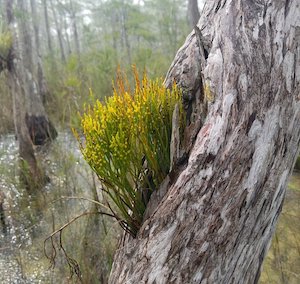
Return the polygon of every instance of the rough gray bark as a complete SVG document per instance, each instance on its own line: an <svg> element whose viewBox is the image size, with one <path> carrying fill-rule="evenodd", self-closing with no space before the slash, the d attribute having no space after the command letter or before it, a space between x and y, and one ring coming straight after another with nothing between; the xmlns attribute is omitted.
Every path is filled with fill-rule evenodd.
<svg viewBox="0 0 300 284"><path fill-rule="evenodd" d="M196 26L200 17L200 15L198 5L198 0L188 0L188 5L187 14L190 27L193 28Z"/></svg>
<svg viewBox="0 0 300 284"><path fill-rule="evenodd" d="M258 283L261 265L269 246L282 205L288 179L297 156L300 140L300 31L299 0L289 1L277 0L264 2L248 0L241 1L211 0L206 3L198 25L201 33L192 32L176 56L165 81L167 86L174 80L183 88L186 105L192 105L190 125L190 132L196 131L195 139L186 164L170 184L166 194L144 223L135 240L128 238L116 253L109 283ZM192 125L202 118L200 111L206 103L207 114L203 125Z"/></svg>

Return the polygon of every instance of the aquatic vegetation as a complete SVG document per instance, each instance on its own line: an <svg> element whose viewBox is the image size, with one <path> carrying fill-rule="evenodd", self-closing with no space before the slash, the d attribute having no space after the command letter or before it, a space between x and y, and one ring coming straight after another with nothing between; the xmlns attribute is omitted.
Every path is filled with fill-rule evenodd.
<svg viewBox="0 0 300 284"><path fill-rule="evenodd" d="M103 189L113 202L117 209L109 205L115 216L123 228L134 236L142 223L144 211L151 194L159 185L169 172L170 164L170 147L172 124L172 113L177 103L183 118L183 111L180 91L175 84L171 90L164 87L161 80L150 81L145 74L140 82L136 71L134 71L135 88L131 92L127 79L119 72L113 96L106 98L104 102L97 101L93 107L87 107L82 117L82 127L85 140L80 146L84 157L103 184Z"/></svg>

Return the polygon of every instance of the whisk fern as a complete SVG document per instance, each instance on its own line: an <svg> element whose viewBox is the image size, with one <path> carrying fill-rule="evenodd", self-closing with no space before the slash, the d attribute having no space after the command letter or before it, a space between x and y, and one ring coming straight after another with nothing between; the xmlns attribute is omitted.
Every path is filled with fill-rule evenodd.
<svg viewBox="0 0 300 284"><path fill-rule="evenodd" d="M146 191L151 194L156 189L169 172L170 164L170 146L172 123L172 114L176 104L179 104L182 115L181 93L175 84L172 89L166 89L163 85L161 80L149 80L146 75L140 81L136 71L134 73L135 87L132 92L127 85L127 78L118 74L112 97L106 98L104 102L97 101L93 106L87 107L82 117L82 129L85 139L80 145L83 156L102 182L105 193L109 195L110 199L116 206L109 206L124 229L135 236L142 223L144 213L148 199L143 195Z"/></svg>

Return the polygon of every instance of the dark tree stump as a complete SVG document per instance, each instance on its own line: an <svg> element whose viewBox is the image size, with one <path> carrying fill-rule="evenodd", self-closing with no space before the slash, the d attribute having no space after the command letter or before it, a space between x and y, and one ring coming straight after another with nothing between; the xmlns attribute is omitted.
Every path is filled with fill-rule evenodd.
<svg viewBox="0 0 300 284"><path fill-rule="evenodd" d="M57 132L50 120L47 120L45 116L42 116L30 115L26 113L25 119L26 123L30 136L31 140L34 145L43 145L48 141L54 140L57 136Z"/></svg>

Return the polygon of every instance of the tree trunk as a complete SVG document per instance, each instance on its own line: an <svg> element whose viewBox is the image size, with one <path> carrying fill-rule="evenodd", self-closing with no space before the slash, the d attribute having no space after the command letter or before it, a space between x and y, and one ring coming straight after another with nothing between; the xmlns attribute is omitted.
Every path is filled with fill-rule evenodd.
<svg viewBox="0 0 300 284"><path fill-rule="evenodd" d="M50 30L49 18L48 11L48 7L47 0L43 0L43 5L44 13L45 23L47 38L47 42L50 55L52 60L53 60L53 55L54 55L53 51L51 35Z"/></svg>
<svg viewBox="0 0 300 284"><path fill-rule="evenodd" d="M80 59L80 46L78 32L76 20L76 14L73 6L73 2L70 0L70 17L72 25L74 39L75 45L75 51L78 58Z"/></svg>
<svg viewBox="0 0 300 284"><path fill-rule="evenodd" d="M193 28L196 26L200 17L200 15L198 5L198 0L188 0L188 7L187 14L190 27Z"/></svg>
<svg viewBox="0 0 300 284"><path fill-rule="evenodd" d="M4 0L0 0L0 6L1 12L0 13L2 22L5 22L6 18L5 7L4 9L5 5L4 6L3 1L5 4Z"/></svg>
<svg viewBox="0 0 300 284"><path fill-rule="evenodd" d="M26 15L28 15L28 9L25 1L21 0L17 0L18 7L25 16L19 17L18 24L20 39L18 45L21 61L19 59L19 64L22 64L22 72L18 75L22 76L22 87L24 90L25 100L21 108L25 108L25 120L31 140L34 145L44 145L47 141L56 139L57 133L53 125L49 120L46 114L42 101L42 96L38 91L45 91L43 74L41 74L41 66L38 65L39 69L35 71L34 64L34 54L32 46L33 46L31 39L33 39ZM35 81L35 74L37 74L40 80L40 85L37 85ZM14 41L17 41L18 37L15 37Z"/></svg>
<svg viewBox="0 0 300 284"><path fill-rule="evenodd" d="M13 43L9 53L7 62L8 78L8 82L11 92L13 100L13 111L16 136L19 144L19 152L21 164L21 178L28 189L34 189L40 187L47 180L45 175L38 166L34 153L33 144L44 144L46 140L54 139L57 134L55 129L46 116L43 106L37 93L32 71L33 66L32 59L32 48L29 36L29 30L23 16L20 20L19 25L20 31L18 37L17 34L13 10L14 4L12 0L6 0L7 23L13 39ZM18 1L19 7L24 14L26 10L23 1Z"/></svg>
<svg viewBox="0 0 300 284"><path fill-rule="evenodd" d="M61 56L62 63L66 64L65 50L64 52L63 38L60 26L58 22L57 16L53 2L53 0L50 0L51 7L54 19L56 29L59 43L60 48Z"/></svg>
<svg viewBox="0 0 300 284"><path fill-rule="evenodd" d="M128 32L127 23L127 11L126 2L125 4L123 0L122 2L120 18L121 17L122 39L125 45L127 56L127 60L129 65L131 66L132 64L131 53L131 49Z"/></svg>
<svg viewBox="0 0 300 284"><path fill-rule="evenodd" d="M10 50L7 66L8 72L8 82L13 100L13 109L15 129L16 136L19 144L19 152L21 164L21 179L29 190L37 187L44 183L45 177L38 166L34 153L33 146L28 130L25 119L26 111L26 83L24 78L25 71L20 59L19 48L16 35L13 10L13 0L6 0L6 5L7 23L13 38L13 44Z"/></svg>
<svg viewBox="0 0 300 284"><path fill-rule="evenodd" d="M187 146L191 143L183 143L189 156L185 167L181 166L163 198L149 215L135 239L128 238L116 254L110 278L111 283L258 283L261 265L266 254L281 210L288 179L297 156L300 140L300 35L299 0L289 1L275 0L263 5L261 1L246 0L242 1L211 0L206 3L197 29L189 35L183 47L179 50L169 71L165 82L167 86L175 80L182 88L185 104L191 104L193 108L190 112L188 131L184 134L188 141L195 139L192 147ZM201 127L201 109L208 112Z"/></svg>
<svg viewBox="0 0 300 284"><path fill-rule="evenodd" d="M66 39L67 54L69 57L72 53L71 44L70 45L70 40L68 32L68 27L69 29L67 21L67 17L64 13L63 20L63 24L64 32Z"/></svg>
<svg viewBox="0 0 300 284"><path fill-rule="evenodd" d="M40 51L39 30L39 26L40 26L37 14L36 7L36 1L34 0L30 0L32 17L34 34L35 44L35 52L37 67L37 75L38 91L44 105L47 100L48 95L49 97L49 93L42 65L42 60Z"/></svg>

